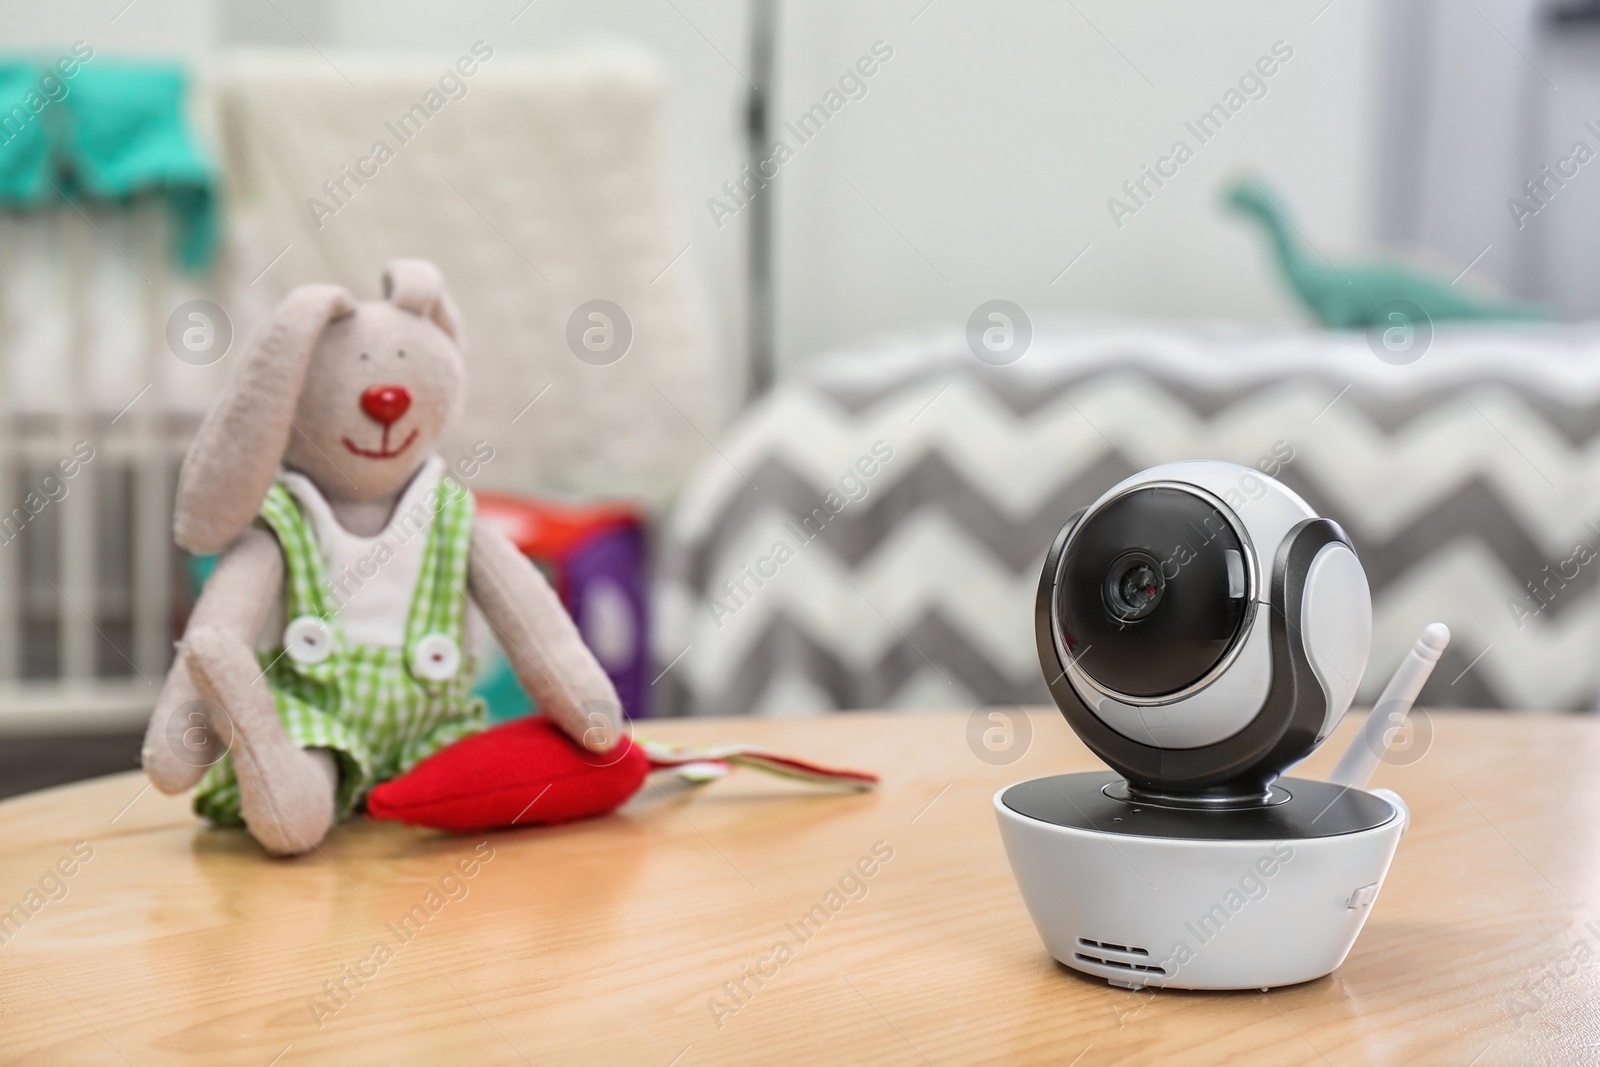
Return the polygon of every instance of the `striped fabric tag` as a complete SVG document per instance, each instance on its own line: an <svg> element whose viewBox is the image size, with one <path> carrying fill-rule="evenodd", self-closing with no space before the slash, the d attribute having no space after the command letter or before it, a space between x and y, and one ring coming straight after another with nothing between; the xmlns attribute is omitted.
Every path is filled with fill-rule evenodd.
<svg viewBox="0 0 1600 1067"><path fill-rule="evenodd" d="M746 767L776 776L819 786L858 791L873 790L879 783L879 776L866 772L825 766L776 753L752 745L740 744L706 747L682 746L635 736L632 740L649 758L653 770L666 770L687 781L701 783L723 776L732 767Z"/></svg>

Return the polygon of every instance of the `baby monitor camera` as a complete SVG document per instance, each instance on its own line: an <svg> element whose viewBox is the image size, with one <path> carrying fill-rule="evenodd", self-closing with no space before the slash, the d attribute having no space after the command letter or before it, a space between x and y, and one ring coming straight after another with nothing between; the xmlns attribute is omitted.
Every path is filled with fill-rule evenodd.
<svg viewBox="0 0 1600 1067"><path fill-rule="evenodd" d="M1264 799L1274 779L1317 746L1346 711L1366 665L1372 612L1364 573L1346 534L1279 483L1251 469L1217 463L1184 463L1148 470L1121 484L1061 531L1047 556L1035 610L1039 654L1053 696L1079 737L1128 782L1131 791L1221 804Z"/></svg>
<svg viewBox="0 0 1600 1067"><path fill-rule="evenodd" d="M1329 782L1281 777L1326 739L1349 707L1367 664L1372 606L1364 572L1348 535L1282 484L1251 468L1217 461L1160 465L1126 479L1066 523L1046 555L1035 604L1035 640L1050 692L1074 731L1112 771L1057 775L1012 785L994 797L1006 849L1026 904L1051 955L1067 966L1127 987L1267 988L1320 978L1342 963L1371 909L1409 816L1403 802L1390 791L1362 789L1449 639L1439 623L1427 628L1378 703L1379 731L1362 730Z"/></svg>

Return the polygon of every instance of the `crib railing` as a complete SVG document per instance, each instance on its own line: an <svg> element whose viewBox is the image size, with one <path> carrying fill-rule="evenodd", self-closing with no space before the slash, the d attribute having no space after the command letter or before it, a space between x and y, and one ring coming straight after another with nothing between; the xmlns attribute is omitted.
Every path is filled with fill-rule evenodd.
<svg viewBox="0 0 1600 1067"><path fill-rule="evenodd" d="M171 367L163 326L178 295L166 265L164 224L153 207L126 213L83 211L64 202L51 214L0 217L0 294L29 271L55 271L61 298L50 316L56 329L31 329L33 340L53 335L57 342L23 345L19 319L36 313L7 294L0 298L0 647L0 733L52 733L138 727L153 706L171 655L173 635L187 601L170 521L175 470L198 419L171 409L166 396ZM109 270L126 270L138 297L123 304L124 322L109 328L137 330L136 374L119 364L111 374L90 347L110 336L90 289ZM50 362L55 385L41 396L18 396L18 360ZM129 395L119 408L107 394L111 379Z"/></svg>

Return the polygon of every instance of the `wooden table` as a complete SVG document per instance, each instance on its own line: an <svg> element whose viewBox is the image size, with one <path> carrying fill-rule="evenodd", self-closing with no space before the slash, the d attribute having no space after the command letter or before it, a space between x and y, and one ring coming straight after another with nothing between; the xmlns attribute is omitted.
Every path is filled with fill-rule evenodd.
<svg viewBox="0 0 1600 1067"><path fill-rule="evenodd" d="M463 838L362 821L337 829L319 852L291 862L268 860L241 832L203 830L182 800L160 797L135 774L110 777L0 803L0 909L23 901L60 859L73 871L0 947L0 1060L55 1063L452 1063L588 1062L686 1066L704 1063L1372 1063L1473 1065L1596 1062L1600 1046L1600 720L1543 714L1433 713L1431 746L1415 762L1381 767L1374 783L1400 790L1415 814L1382 896L1348 961L1332 977L1267 994L1122 991L1060 968L1045 955L1013 885L989 803L996 788L1025 777L1096 765L1054 711L1033 713L1031 748L1012 765L990 766L969 749L966 714L854 714L807 721L683 721L650 725L650 735L689 742L743 740L884 773L880 794L823 796L745 771L694 794L652 795L620 815L576 825ZM1324 774L1356 723L1350 720L1307 770ZM837 907L812 928L796 925L816 905Z"/></svg>

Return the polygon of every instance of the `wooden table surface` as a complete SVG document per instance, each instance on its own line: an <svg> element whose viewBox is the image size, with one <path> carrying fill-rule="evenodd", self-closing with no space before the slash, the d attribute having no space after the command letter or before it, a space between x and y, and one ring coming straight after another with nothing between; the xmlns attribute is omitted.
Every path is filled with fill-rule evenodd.
<svg viewBox="0 0 1600 1067"><path fill-rule="evenodd" d="M1600 1062L1600 720L1547 714L1431 713L1431 734L1374 779L1407 797L1414 820L1367 926L1346 963L1329 978L1267 994L1122 991L1057 966L1043 951L1012 882L990 806L995 789L1025 777L1096 766L1056 712L1034 712L1027 754L1005 766L975 757L965 714L854 714L799 721L705 720L653 724L641 733L690 742L753 740L796 754L881 771L885 786L875 795L820 795L745 771L696 793L643 797L622 814L574 825L461 838L366 821L339 827L319 851L291 862L269 860L239 831L204 830L181 799L163 798L130 773L0 803L0 909L37 907L0 935L0 1061L48 1063L536 1063L1011 1063L1527 1064ZM1306 770L1325 774L1356 724L1349 720ZM816 904L835 909L816 930L795 925ZM847 879L865 857L872 876Z"/></svg>

